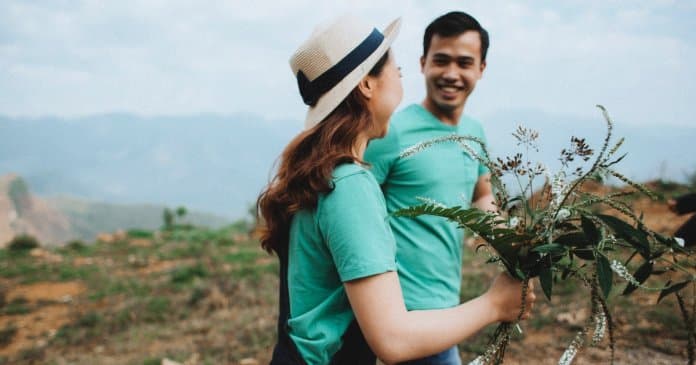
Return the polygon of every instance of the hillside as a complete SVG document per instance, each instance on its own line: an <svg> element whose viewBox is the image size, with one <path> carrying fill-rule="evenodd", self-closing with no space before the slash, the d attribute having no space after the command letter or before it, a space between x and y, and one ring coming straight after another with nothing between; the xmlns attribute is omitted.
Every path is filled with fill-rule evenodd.
<svg viewBox="0 0 696 365"><path fill-rule="evenodd" d="M42 242L49 244L55 244L73 238L73 233L69 219L61 212L46 201L31 194L25 181L19 176L11 174L0 176L0 248L17 234L24 233L34 236Z"/></svg>
<svg viewBox="0 0 696 365"><path fill-rule="evenodd" d="M268 363L275 338L277 307L277 259L267 254L246 234L249 225L241 223L219 229L199 228L158 232L132 233L113 242L98 242L89 246L75 245L58 249L23 252L0 251L0 364L110 364L159 365L166 359L189 365L212 364L258 365ZM629 299L620 295L626 283L615 277L615 287L609 299L617 342L615 363L625 365L670 365L687 363L686 344L687 335L673 295L656 305L658 292L637 290ZM558 282L552 302L546 300L537 284L537 300L533 317L522 325L524 332L511 342L505 364L555 364L588 315L583 290ZM485 264L487 256L470 251L465 256L462 289L462 300L479 295L499 270L496 265ZM647 225L668 235L685 219L668 211L663 202L640 198L633 201L634 210L644 212ZM597 346L583 349L574 365L609 364L610 352L606 340ZM459 345L464 364L483 351L493 330L492 325L475 338ZM686 191L684 186L656 182L649 185L665 198ZM611 191L611 187L597 185L587 187L595 191ZM696 299L693 292L687 291L689 301Z"/></svg>
<svg viewBox="0 0 696 365"><path fill-rule="evenodd" d="M136 228L154 230L162 226L165 206L136 204L115 204L95 202L84 199L61 197L39 197L32 192L29 184L20 176L13 174L0 176L0 248L16 235L24 233L34 236L43 244L50 246L64 243L69 240L75 239L93 241L99 233ZM228 219L216 215L192 211L187 213L179 223L186 223L213 228L217 228L229 223Z"/></svg>

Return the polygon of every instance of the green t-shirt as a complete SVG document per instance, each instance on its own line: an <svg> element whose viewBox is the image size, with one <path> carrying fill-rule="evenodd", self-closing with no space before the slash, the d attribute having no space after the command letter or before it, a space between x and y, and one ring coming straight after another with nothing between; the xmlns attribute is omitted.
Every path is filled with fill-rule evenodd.
<svg viewBox="0 0 696 365"><path fill-rule="evenodd" d="M290 304L289 334L306 362L310 364L327 364L342 345L341 337L355 317L346 294L343 282L396 270L395 257L395 242L388 223L384 197L372 174L357 164L342 164L333 171L333 191L320 196L315 210L303 210L294 215L290 228L288 262L288 281Z"/></svg>
<svg viewBox="0 0 696 365"><path fill-rule="evenodd" d="M413 104L392 116L388 134L382 139L370 141L364 159L372 165L371 171L383 189L388 213L423 203L416 198L426 198L448 206L470 206L475 186L480 176L489 173L488 169L469 154L454 141L437 144L414 155L399 159L399 154L407 148L421 142L451 134L474 136L486 141L480 122L464 116L456 127L443 123L421 106ZM397 267L406 305L409 310L446 308L458 305L461 282L463 231L443 218L422 215L416 218L391 218L390 223L397 245ZM469 142L470 146L481 156L483 150L477 142Z"/></svg>

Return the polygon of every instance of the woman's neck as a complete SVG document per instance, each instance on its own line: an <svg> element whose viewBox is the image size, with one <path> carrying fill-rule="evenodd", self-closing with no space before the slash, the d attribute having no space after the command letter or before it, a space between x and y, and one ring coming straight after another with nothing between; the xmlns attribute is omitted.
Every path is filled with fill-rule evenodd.
<svg viewBox="0 0 696 365"><path fill-rule="evenodd" d="M357 139L352 151L354 156L355 157L360 160L363 160L364 153L366 149L368 141L368 137L364 135L360 135Z"/></svg>

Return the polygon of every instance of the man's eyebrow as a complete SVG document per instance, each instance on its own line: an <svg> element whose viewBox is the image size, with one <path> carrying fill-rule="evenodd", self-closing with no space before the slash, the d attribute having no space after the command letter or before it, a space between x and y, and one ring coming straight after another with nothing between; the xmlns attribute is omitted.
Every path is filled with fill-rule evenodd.
<svg viewBox="0 0 696 365"><path fill-rule="evenodd" d="M442 53L435 53L432 58L441 59L455 59L458 61L473 61L475 57L471 56L458 56L454 57L448 54Z"/></svg>

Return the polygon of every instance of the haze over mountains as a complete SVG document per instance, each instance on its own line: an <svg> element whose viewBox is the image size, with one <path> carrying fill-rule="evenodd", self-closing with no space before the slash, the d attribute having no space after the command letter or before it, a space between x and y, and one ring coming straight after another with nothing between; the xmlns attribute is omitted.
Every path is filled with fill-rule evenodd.
<svg viewBox="0 0 696 365"><path fill-rule="evenodd" d="M106 202L162 204L172 206L184 205L191 210L210 212L232 219L244 217L257 195L269 178L272 166L284 146L302 127L301 121L270 121L255 115L212 115L145 117L128 114L108 114L78 118L20 118L0 116L0 174L16 173L25 179L33 192L43 196L66 195ZM627 137L623 150L629 154L617 169L625 174L640 181L657 178L685 181L687 175L696 171L696 155L693 144L696 140L696 127L636 127L618 122L614 129L615 135ZM592 148L599 148L604 138L605 124L598 110L596 118L589 120L544 114L533 110L522 111L516 110L481 117L493 156L508 155L518 150L510 134L519 124L539 130L541 153L530 156L553 167L561 149L568 146L571 135L585 137Z"/></svg>
<svg viewBox="0 0 696 365"><path fill-rule="evenodd" d="M46 118L31 119L0 117L0 173L13 172L23 177L38 195L69 195L101 201L124 203L154 203L174 206L183 205L190 209L211 212L231 218L244 216L267 178L273 162L295 130L299 130L299 122L267 122L259 118L243 116L225 117L211 115L145 118L127 114L110 114L76 119Z"/></svg>

